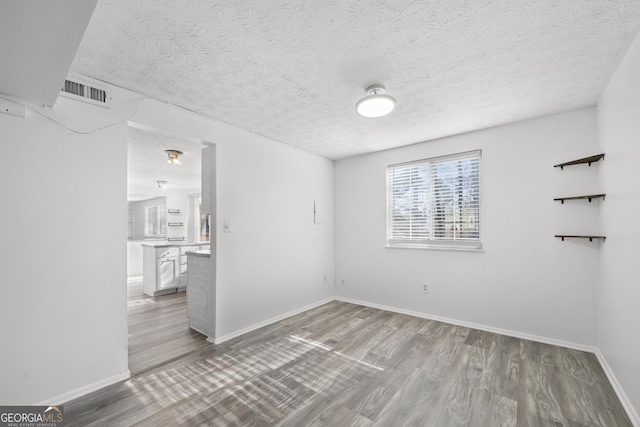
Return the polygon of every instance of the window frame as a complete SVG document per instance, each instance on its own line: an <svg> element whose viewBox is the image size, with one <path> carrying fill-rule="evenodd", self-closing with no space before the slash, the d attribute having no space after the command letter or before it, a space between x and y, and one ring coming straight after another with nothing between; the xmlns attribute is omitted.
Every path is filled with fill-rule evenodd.
<svg viewBox="0 0 640 427"><path fill-rule="evenodd" d="M387 248L431 249L444 250L483 251L483 227L482 166L482 150L478 149L469 151L427 158L405 162L390 164L385 167L386 179L386 190L385 195L386 201L386 234L385 239ZM393 186L390 170L397 168L428 163L431 169L431 164L438 163L451 162L469 158L478 158L478 213L479 217L478 240L472 240L466 239L460 240L435 238L431 232L429 239L393 239L393 225L391 207L392 198L391 193ZM435 200L433 188L431 189L430 198L430 204L433 204Z"/></svg>
<svg viewBox="0 0 640 427"><path fill-rule="evenodd" d="M166 226L167 228L166 217L166 204L161 204L159 205L153 205L144 207L144 237L166 237L167 233ZM152 208L154 210L153 219L151 216Z"/></svg>

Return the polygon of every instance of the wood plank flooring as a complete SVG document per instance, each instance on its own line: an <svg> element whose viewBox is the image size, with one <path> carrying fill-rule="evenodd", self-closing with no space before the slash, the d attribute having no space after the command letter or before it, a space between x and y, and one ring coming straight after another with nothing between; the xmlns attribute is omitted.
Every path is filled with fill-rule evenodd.
<svg viewBox="0 0 640 427"><path fill-rule="evenodd" d="M625 427L631 424L596 358L592 354L336 301L249 333L217 346L204 347L194 353L120 383L65 404L65 420L69 426L139 425L292 426L585 426Z"/></svg>
<svg viewBox="0 0 640 427"><path fill-rule="evenodd" d="M128 320L129 370L134 376L154 367L160 366L179 357L189 354L206 345L210 345L206 340L205 336L190 329L188 325L186 300L186 296L184 292L154 297L144 294L142 290L142 279L129 282L127 286L128 294Z"/></svg>

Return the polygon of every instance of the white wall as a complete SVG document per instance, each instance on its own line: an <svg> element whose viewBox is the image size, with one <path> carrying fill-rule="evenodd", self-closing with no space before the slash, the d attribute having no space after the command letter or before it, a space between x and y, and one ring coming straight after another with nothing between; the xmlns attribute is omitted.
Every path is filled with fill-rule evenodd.
<svg viewBox="0 0 640 427"><path fill-rule="evenodd" d="M127 277L139 277L143 275L143 251L142 242L138 241L127 241Z"/></svg>
<svg viewBox="0 0 640 427"><path fill-rule="evenodd" d="M189 200L189 195L200 193L200 189L190 189L186 190L180 189L174 189L158 190L154 189L151 191L141 188L141 190L152 194L154 198L146 200L134 202L130 202L128 206L133 207L134 233L133 240L138 240L142 241L148 238L144 237L145 214L144 207L165 204L165 211L169 209L177 209L181 212L176 214L165 212L166 216L166 222L181 222L185 224L184 227L167 227L167 237L186 237L186 225ZM164 197L164 202L161 201Z"/></svg>
<svg viewBox="0 0 640 427"><path fill-rule="evenodd" d="M126 183L126 122L88 135L72 132L28 109L26 119L0 114L0 141L11 157L0 169L3 205L0 214L3 244L2 257L2 296L0 300L0 339L2 343L0 370L0 404L35 404L59 397L99 387L127 376L126 281L126 240L127 228ZM99 127L121 120L113 111L83 103L63 99L54 110L47 110L69 125L80 123L82 127Z"/></svg>
<svg viewBox="0 0 640 427"><path fill-rule="evenodd" d="M596 345L595 300L600 243L574 240L562 242L553 234L569 233L597 233L600 202L553 202L554 197L587 194L598 191L598 166L578 166L560 171L554 164L594 154L597 149L595 109L589 108L517 123L392 150L341 160L336 163L336 277L339 283L343 277L346 284L338 287L338 297L392 308L536 336L580 346ZM390 164L466 151L482 148L482 226L484 253L385 248L385 167ZM424 280L430 284L430 294L422 294L419 287Z"/></svg>
<svg viewBox="0 0 640 427"><path fill-rule="evenodd" d="M183 223L183 226L171 227L167 226L167 238L177 238L186 237L186 226L188 207L188 195L197 192L192 189L188 190L171 190L167 189L164 194L166 199L166 209L180 210L180 213L166 213L166 220L168 224L169 222L176 223Z"/></svg>
<svg viewBox="0 0 640 427"><path fill-rule="evenodd" d="M0 114L0 139L11 147L11 160L0 169L0 179L5 185L2 194L8 208L0 210L2 233L6 249L3 253L3 296L0 300L0 338L4 344L0 371L0 404L58 403L127 377L126 279L127 191L127 119L163 130L217 143L217 193L218 217L232 222L232 232L223 234L221 220L214 225L218 238L218 336L224 338L260 324L333 298L333 162L159 102L144 100L136 111L141 96L112 88L115 98L119 99L111 110L61 98L55 108L40 111L76 130L71 131L30 111L26 119ZM313 225L313 199L323 200L326 210L324 225Z"/></svg>
<svg viewBox="0 0 640 427"><path fill-rule="evenodd" d="M602 166L602 185L608 196L602 207L602 228L608 239L601 252L601 278L598 296L598 345L608 364L628 398L628 404L634 403L635 424L640 425L640 345L638 329L640 325L640 287L638 277L638 243L640 239L640 227L637 217L640 207L640 175L638 165L640 151L640 37L636 38L601 98L598 107L599 131L602 149L606 156Z"/></svg>
<svg viewBox="0 0 640 427"><path fill-rule="evenodd" d="M145 214L145 208L154 206L163 205L166 212L168 206L166 197L162 196L160 197L156 197L152 199L137 201L128 203L128 209L132 212L133 226L133 240L145 240L145 227L146 223Z"/></svg>
<svg viewBox="0 0 640 427"><path fill-rule="evenodd" d="M132 120L137 123L177 134L195 138L216 144L216 192L217 220L214 228L217 241L217 287L216 340L223 340L260 324L334 297L333 276L334 265L333 250L333 182L334 162L221 123L208 120L194 114L153 101L144 101ZM325 222L321 225L313 225L313 202L317 198L325 205ZM231 233L224 233L222 229L223 221L231 222Z"/></svg>
<svg viewBox="0 0 640 427"><path fill-rule="evenodd" d="M185 226L167 227L167 238L175 238L186 237L186 226L188 206L188 195L199 192L199 189L183 190L172 190L171 189L154 191L156 198L143 201L133 202L128 203L129 208L133 208L133 224L134 232L133 239L127 241L127 277L143 276L143 255L142 244L146 239L144 235L145 217L145 207L160 204L165 204L166 223L173 222L182 222ZM180 214L167 213L167 209L180 209Z"/></svg>

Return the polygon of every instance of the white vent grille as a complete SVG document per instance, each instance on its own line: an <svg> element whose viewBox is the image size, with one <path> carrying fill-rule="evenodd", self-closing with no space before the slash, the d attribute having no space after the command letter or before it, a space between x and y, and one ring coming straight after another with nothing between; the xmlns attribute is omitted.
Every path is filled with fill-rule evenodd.
<svg viewBox="0 0 640 427"><path fill-rule="evenodd" d="M109 106L111 99L108 95L106 90L101 88L95 87L81 82L69 80L66 80L62 89L62 94L71 95L70 97L97 105L105 106Z"/></svg>

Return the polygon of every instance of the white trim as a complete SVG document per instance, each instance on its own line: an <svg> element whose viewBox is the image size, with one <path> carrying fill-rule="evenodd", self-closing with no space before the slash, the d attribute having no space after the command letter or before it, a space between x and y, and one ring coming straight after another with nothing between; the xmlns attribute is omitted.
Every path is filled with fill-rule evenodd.
<svg viewBox="0 0 640 427"><path fill-rule="evenodd" d="M406 249L429 250L437 250L441 251L445 250L452 251L460 251L482 253L484 252L484 248L482 246L482 242L479 242L480 246L479 247L447 245L418 244L402 243L387 243L384 247L391 249Z"/></svg>
<svg viewBox="0 0 640 427"><path fill-rule="evenodd" d="M336 297L336 300L354 304L413 316L426 319L438 321L455 325L518 338L573 349L592 353L596 353L598 348L581 344L534 335L495 327L438 316L425 313L408 310L357 300L341 297Z"/></svg>
<svg viewBox="0 0 640 427"><path fill-rule="evenodd" d="M131 374L128 369L126 372L109 377L93 383L45 400L35 405L38 406L53 405L51 404L60 405L65 404L75 399L117 383L131 378Z"/></svg>
<svg viewBox="0 0 640 427"><path fill-rule="evenodd" d="M415 164L419 164L427 162L433 163L437 163L447 161L453 161L458 160L469 159L483 156L482 155L482 149L475 149L468 151L425 158L403 162L390 164L387 165L387 168L391 167L395 167L408 166Z"/></svg>
<svg viewBox="0 0 640 427"><path fill-rule="evenodd" d="M212 342L215 344L219 344L237 337L260 328L277 322L279 321L293 316L331 302L335 300L333 296L306 306L266 320L246 327L217 338Z"/></svg>
<svg viewBox="0 0 640 427"><path fill-rule="evenodd" d="M617 396L627 413L634 427L640 427L640 416L621 386L611 368L607 362L605 357L599 348L597 348L595 354L603 369Z"/></svg>

